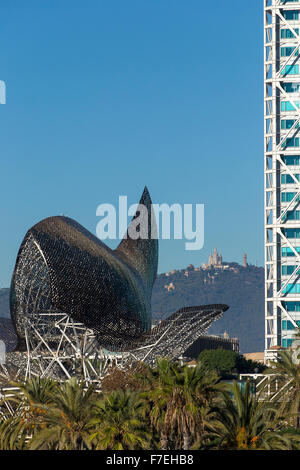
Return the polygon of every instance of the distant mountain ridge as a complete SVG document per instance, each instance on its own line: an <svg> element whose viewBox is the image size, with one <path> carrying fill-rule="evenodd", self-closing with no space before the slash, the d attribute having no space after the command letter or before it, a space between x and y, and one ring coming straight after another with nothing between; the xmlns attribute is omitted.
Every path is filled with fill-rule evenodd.
<svg viewBox="0 0 300 470"><path fill-rule="evenodd" d="M221 303L229 305L229 309L220 320L216 321L209 330L209 334L223 334L225 330L231 337L239 338L241 353L263 351L264 347L264 268L252 266L243 267L236 263L225 263L221 266L212 266L204 268L195 268L191 265L185 270L173 270L168 273L158 275L153 291L152 300L153 319L165 318L171 313L182 307L198 305ZM9 309L9 289L0 289L0 317L10 318Z"/></svg>
<svg viewBox="0 0 300 470"><path fill-rule="evenodd" d="M0 317L3 318L10 318L9 301L9 288L1 288L0 291Z"/></svg>

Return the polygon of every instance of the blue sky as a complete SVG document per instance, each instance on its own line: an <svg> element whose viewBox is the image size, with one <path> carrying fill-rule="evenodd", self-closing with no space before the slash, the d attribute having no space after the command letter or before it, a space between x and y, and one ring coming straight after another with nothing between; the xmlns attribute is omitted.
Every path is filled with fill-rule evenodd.
<svg viewBox="0 0 300 470"><path fill-rule="evenodd" d="M0 196L1 219L0 242L0 287L8 287L19 246L28 228L45 217L63 213L75 219L95 234L97 224L96 209L100 203L117 203L119 195L128 195L129 204L138 202L144 186L148 186L154 203L205 203L205 245L201 251L184 251L184 241L161 241L159 272L204 262L215 245L220 249L225 260L242 262L243 252L248 253L248 262L263 264L263 20L262 1L244 2L233 0L210 2L199 0L29 0L15 0L1 3L0 56L0 79L7 83L7 104L0 106Z"/></svg>

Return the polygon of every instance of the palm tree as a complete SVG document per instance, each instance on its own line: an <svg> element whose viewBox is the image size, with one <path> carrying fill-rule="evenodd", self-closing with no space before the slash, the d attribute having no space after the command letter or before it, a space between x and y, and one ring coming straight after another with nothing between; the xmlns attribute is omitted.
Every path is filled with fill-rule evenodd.
<svg viewBox="0 0 300 470"><path fill-rule="evenodd" d="M281 389L277 394L279 402L281 405L281 412L288 412L295 421L295 425L297 429L300 429L300 364L294 363L293 352L291 351L279 351L277 362L272 362L270 368L264 373L273 375L273 381L280 381L283 385Z"/></svg>
<svg viewBox="0 0 300 470"><path fill-rule="evenodd" d="M193 439L202 439L209 422L212 418L212 414L208 411L210 406L215 399L220 388L218 374L213 371L209 371L200 364L195 368L191 368L187 366L181 367L165 359L157 360L157 367L153 370L149 370L148 378L149 386L142 395L149 398L151 404L151 408L149 414L152 426L161 435L160 446L162 450L167 450L173 447L180 449L188 450Z"/></svg>
<svg viewBox="0 0 300 470"><path fill-rule="evenodd" d="M169 440L167 430L164 421L166 406L171 392L173 379L169 361L165 359L158 360L155 368L149 367L146 373L142 377L138 376L143 383L143 391L140 396L147 402L148 400L148 410L150 421L151 431L153 435L156 431L160 436L160 447L163 451L169 449Z"/></svg>
<svg viewBox="0 0 300 470"><path fill-rule="evenodd" d="M72 378L68 382L62 383L55 389L51 395L51 403L42 407L44 414L44 427L34 434L28 448L33 450L38 449L77 450L87 449L91 447L90 438L90 424L92 407L95 399L95 394L92 385L86 389L84 384L78 382L76 378Z"/></svg>
<svg viewBox="0 0 300 470"><path fill-rule="evenodd" d="M271 407L270 403L256 401L250 392L250 382L246 383L244 391L235 380L230 387L230 393L223 391L224 399L223 406L215 408L216 418L218 424L213 433L219 440L217 447L222 448L243 450L256 449L292 449L298 438L292 435L288 435L280 431L280 422L276 414L276 409Z"/></svg>
<svg viewBox="0 0 300 470"><path fill-rule="evenodd" d="M107 450L128 450L145 449L149 448L151 435L146 431L145 410L144 402L139 398L139 394L135 392L119 390L104 394L97 402L93 409L93 417L91 424L94 431L91 436L91 440L95 443L96 449Z"/></svg>
<svg viewBox="0 0 300 470"><path fill-rule="evenodd" d="M21 393L26 397L29 403L33 403L46 404L51 403L52 399L52 394L57 386L57 382L49 378L33 377L24 383L20 383L16 382L12 384L19 388Z"/></svg>
<svg viewBox="0 0 300 470"><path fill-rule="evenodd" d="M15 409L14 414L0 424L0 445L1 449L8 449L8 450L25 448L28 441L32 436L36 432L44 426L44 418L45 410L41 408L52 401L51 394L55 387L56 383L50 379L37 378L33 377L24 383L11 383L19 389L20 392L11 397L5 397L4 400L12 402Z"/></svg>

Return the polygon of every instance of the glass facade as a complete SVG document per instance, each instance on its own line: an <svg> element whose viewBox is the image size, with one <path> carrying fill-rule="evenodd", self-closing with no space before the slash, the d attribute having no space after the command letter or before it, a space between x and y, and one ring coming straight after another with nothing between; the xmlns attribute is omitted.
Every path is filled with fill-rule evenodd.
<svg viewBox="0 0 300 470"><path fill-rule="evenodd" d="M286 20L294 21L299 19L299 11L297 10L287 10L282 12L283 16Z"/></svg>
<svg viewBox="0 0 300 470"><path fill-rule="evenodd" d="M264 0L264 45L265 111L264 115L265 129L265 251L265 270L266 274L265 291L265 353L267 359L275 359L277 346L290 347L297 324L300 328L300 131L300 69L300 0Z"/></svg>
<svg viewBox="0 0 300 470"><path fill-rule="evenodd" d="M284 119L282 120L281 121L281 129L284 130L288 130L292 128L296 122L296 120L294 119ZM297 123L295 127L297 130L299 127L299 123Z"/></svg>
<svg viewBox="0 0 300 470"><path fill-rule="evenodd" d="M283 288L282 290L284 294L300 294L300 284L298 283L295 284L289 283L284 287L285 284L283 282L282 286Z"/></svg>
<svg viewBox="0 0 300 470"><path fill-rule="evenodd" d="M295 302L289 301L291 302L283 302L283 305L288 312L300 312L300 302L293 301Z"/></svg>
<svg viewBox="0 0 300 470"><path fill-rule="evenodd" d="M300 238L300 229L296 228L284 228L283 231L283 232L287 239L291 238Z"/></svg>
<svg viewBox="0 0 300 470"><path fill-rule="evenodd" d="M300 164L300 156L296 155L289 155L287 156L281 156L282 159L284 163L288 166L299 166Z"/></svg>
<svg viewBox="0 0 300 470"><path fill-rule="evenodd" d="M283 265L282 268L282 274L285 275L290 275L295 271L296 267L295 265ZM297 274L300 274L300 267L299 270L298 269Z"/></svg>
<svg viewBox="0 0 300 470"><path fill-rule="evenodd" d="M299 137L290 137L283 141L282 146L281 144L282 149L289 148L289 147L293 147L298 148L299 146Z"/></svg>
<svg viewBox="0 0 300 470"><path fill-rule="evenodd" d="M285 330L295 330L296 328L294 324L289 320L283 320L282 323L282 329ZM297 327L300 327L300 321L296 321Z"/></svg>
<svg viewBox="0 0 300 470"><path fill-rule="evenodd" d="M295 38L295 36L293 32L289 29L282 29L281 32L281 39L286 39ZM299 33L299 29L297 28L295 28L295 31L298 35Z"/></svg>
<svg viewBox="0 0 300 470"><path fill-rule="evenodd" d="M299 107L299 103L300 102L296 101L294 103L287 101L282 101L281 104L281 110L282 112L291 111L295 111L297 107L298 109Z"/></svg>
<svg viewBox="0 0 300 470"><path fill-rule="evenodd" d="M296 195L298 193L294 192L282 192L281 195L281 202L291 202ZM300 200L300 196L299 195L296 199L297 203Z"/></svg>
<svg viewBox="0 0 300 470"><path fill-rule="evenodd" d="M281 256L284 257L292 257L296 256L292 248L288 247L282 247L281 252ZM300 247L294 247L294 249L300 256Z"/></svg>
<svg viewBox="0 0 300 470"><path fill-rule="evenodd" d="M292 345L293 341L293 339L289 338L283 338L282 341L282 346L286 348L290 347Z"/></svg>
<svg viewBox="0 0 300 470"><path fill-rule="evenodd" d="M294 93L299 91L299 83L287 82L282 84L282 88L288 93Z"/></svg>
<svg viewBox="0 0 300 470"><path fill-rule="evenodd" d="M299 73L299 65L287 65L285 66L284 66L281 72L282 75L298 75Z"/></svg>
<svg viewBox="0 0 300 470"><path fill-rule="evenodd" d="M300 220L300 211L298 210L293 210L291 211L287 211L287 213L285 215L285 220L291 221Z"/></svg>
<svg viewBox="0 0 300 470"><path fill-rule="evenodd" d="M291 55L292 55L296 48L297 47L282 47L281 50L281 57L287 57ZM298 55L299 53L298 49L297 51L296 49L295 55Z"/></svg>
<svg viewBox="0 0 300 470"><path fill-rule="evenodd" d="M291 175L287 174L282 174L281 177L281 184L295 184L295 181ZM298 174L294 174L293 176L298 180L299 180L300 175Z"/></svg>

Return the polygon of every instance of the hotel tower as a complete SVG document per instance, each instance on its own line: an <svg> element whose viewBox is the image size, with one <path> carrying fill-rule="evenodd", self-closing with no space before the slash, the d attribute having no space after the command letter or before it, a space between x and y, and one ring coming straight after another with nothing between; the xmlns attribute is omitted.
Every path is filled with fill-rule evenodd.
<svg viewBox="0 0 300 470"><path fill-rule="evenodd" d="M264 0L264 174L265 196L265 359L276 358L276 353L279 347L287 348L292 345L296 329L300 324L300 127L300 72L299 68L300 34L300 0Z"/></svg>

